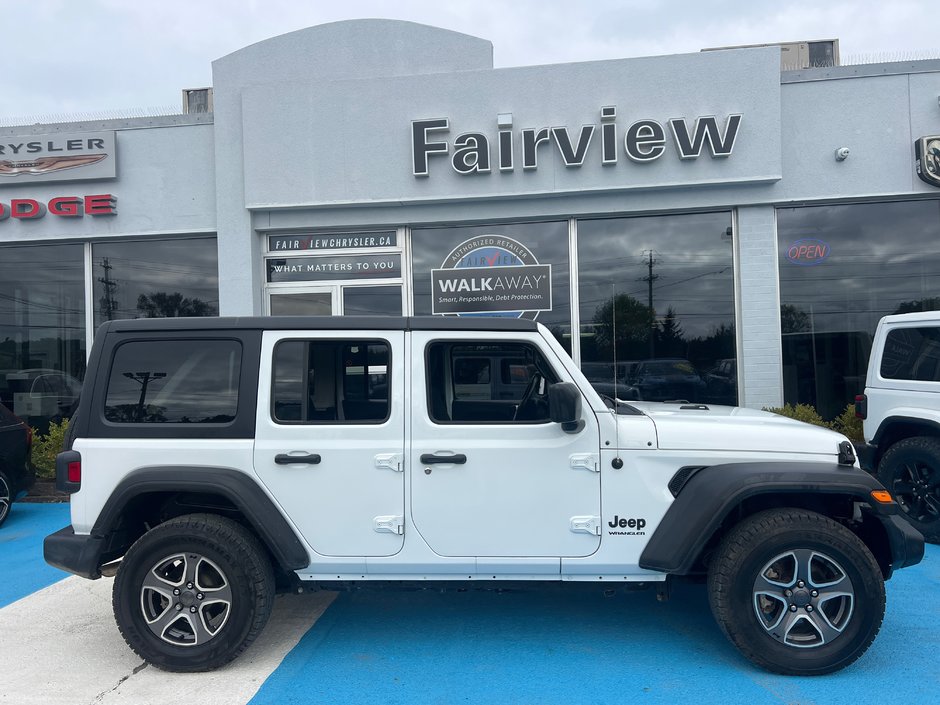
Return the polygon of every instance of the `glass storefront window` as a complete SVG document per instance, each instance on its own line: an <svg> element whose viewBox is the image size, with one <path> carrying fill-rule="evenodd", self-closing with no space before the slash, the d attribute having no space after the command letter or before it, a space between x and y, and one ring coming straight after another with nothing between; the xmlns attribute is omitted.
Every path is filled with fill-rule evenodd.
<svg viewBox="0 0 940 705"><path fill-rule="evenodd" d="M497 316L535 319L547 326L567 349L571 351L571 340L568 222L554 222L414 229L412 235L412 253L415 315Z"/></svg>
<svg viewBox="0 0 940 705"><path fill-rule="evenodd" d="M83 246L78 244L0 247L0 401L40 433L45 433L50 421L70 417L76 406L85 368L86 351L85 340L84 274Z"/></svg>
<svg viewBox="0 0 940 705"><path fill-rule="evenodd" d="M107 320L185 316L218 316L218 258L216 237L158 240L97 243L92 245L93 281L96 327Z"/></svg>
<svg viewBox="0 0 940 705"><path fill-rule="evenodd" d="M940 200L782 208L777 210L785 403L813 405L825 419L835 418L863 389L872 339L878 320L885 315L940 309Z"/></svg>
<svg viewBox="0 0 940 705"><path fill-rule="evenodd" d="M590 220L578 221L578 249L581 368L600 393L626 400L706 402L720 404L737 404L737 381L735 351L733 258L730 213L711 213Z"/></svg>

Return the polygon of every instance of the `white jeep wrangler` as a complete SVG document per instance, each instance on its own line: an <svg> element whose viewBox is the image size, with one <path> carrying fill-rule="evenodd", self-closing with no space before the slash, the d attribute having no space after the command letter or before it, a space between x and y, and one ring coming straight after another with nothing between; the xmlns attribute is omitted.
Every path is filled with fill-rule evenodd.
<svg viewBox="0 0 940 705"><path fill-rule="evenodd" d="M865 465L875 471L881 481L893 494L908 520L931 542L940 543L940 311L887 316L881 319L875 333L864 394L856 398L856 415L863 419L864 436L868 446L863 449Z"/></svg>
<svg viewBox="0 0 940 705"><path fill-rule="evenodd" d="M617 402L601 398L550 333L535 322L498 318L264 318L136 320L107 323L97 333L72 434L57 462L58 484L71 495L71 525L45 539L47 562L90 579L114 574L113 605L118 626L132 650L157 667L180 671L207 670L228 662L247 647L266 623L275 591L377 585L505 587L508 581L534 588L546 584L657 584L663 592L672 576L707 576L711 607L721 629L750 660L780 674L822 674L843 668L864 653L880 627L885 607L884 581L894 570L922 560L923 541L882 486L859 468L851 445L843 436L768 413L698 404Z"/></svg>

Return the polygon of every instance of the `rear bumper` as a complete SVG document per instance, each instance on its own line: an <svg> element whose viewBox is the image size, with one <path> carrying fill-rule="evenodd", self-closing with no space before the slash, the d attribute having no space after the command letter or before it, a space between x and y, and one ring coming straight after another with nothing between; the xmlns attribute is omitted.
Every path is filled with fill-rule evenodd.
<svg viewBox="0 0 940 705"><path fill-rule="evenodd" d="M87 535L76 535L71 525L45 537L43 547L44 559L49 565L85 578L94 579L101 577L99 562L103 549L103 539Z"/></svg>

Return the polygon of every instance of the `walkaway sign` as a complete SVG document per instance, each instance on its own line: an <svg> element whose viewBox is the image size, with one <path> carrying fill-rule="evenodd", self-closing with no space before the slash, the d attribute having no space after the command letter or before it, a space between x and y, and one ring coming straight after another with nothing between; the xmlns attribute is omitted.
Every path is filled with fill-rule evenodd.
<svg viewBox="0 0 940 705"><path fill-rule="evenodd" d="M516 240L498 235L487 235L472 238L458 245L444 261L444 268L432 270L432 314L484 314L535 319L540 311L552 310L551 265L538 263L531 251Z"/></svg>
<svg viewBox="0 0 940 705"><path fill-rule="evenodd" d="M915 143L915 168L918 175L924 182L936 187L940 187L940 135L919 138Z"/></svg>

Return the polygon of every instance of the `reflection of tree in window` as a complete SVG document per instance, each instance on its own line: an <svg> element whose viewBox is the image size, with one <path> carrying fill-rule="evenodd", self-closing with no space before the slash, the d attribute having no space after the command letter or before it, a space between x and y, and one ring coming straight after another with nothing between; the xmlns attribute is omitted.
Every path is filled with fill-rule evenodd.
<svg viewBox="0 0 940 705"><path fill-rule="evenodd" d="M906 301L901 302L893 312L893 314L899 314L940 310L940 297L933 297L918 300Z"/></svg>
<svg viewBox="0 0 940 705"><path fill-rule="evenodd" d="M148 318L175 317L202 317L214 315L214 310L208 303L195 297L191 298L185 297L179 292L169 294L165 292L154 292L150 294L140 294L137 303L137 309Z"/></svg>
<svg viewBox="0 0 940 705"><path fill-rule="evenodd" d="M781 304L781 320L782 334L792 333L805 332L810 330L810 321L809 316L803 309L791 304Z"/></svg>

